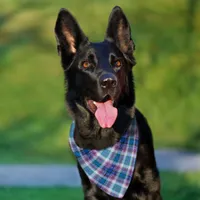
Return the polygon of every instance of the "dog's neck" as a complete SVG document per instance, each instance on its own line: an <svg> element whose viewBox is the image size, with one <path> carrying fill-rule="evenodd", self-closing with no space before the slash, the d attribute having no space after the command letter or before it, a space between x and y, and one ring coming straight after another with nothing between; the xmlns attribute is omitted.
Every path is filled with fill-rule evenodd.
<svg viewBox="0 0 200 200"><path fill-rule="evenodd" d="M106 148L110 146L112 146L117 142L119 141L121 135L126 131L130 124L132 119L133 119L135 113L135 109L134 106L128 109L128 108L122 106L118 108L118 115L113 127L109 128L101 128L97 121L95 117L84 108L82 106L78 105L78 109L80 113L75 117L79 116L75 120L76 127L75 128L75 136L74 134L75 140L77 145L82 148L95 149L101 149Z"/></svg>

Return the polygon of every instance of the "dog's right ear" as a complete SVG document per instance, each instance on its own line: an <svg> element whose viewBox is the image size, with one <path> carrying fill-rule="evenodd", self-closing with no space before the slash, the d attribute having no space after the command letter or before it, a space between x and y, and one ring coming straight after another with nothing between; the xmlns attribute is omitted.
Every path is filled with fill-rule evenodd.
<svg viewBox="0 0 200 200"><path fill-rule="evenodd" d="M61 9L58 14L58 15L55 27L55 31L57 42L57 48L58 52L62 59L64 67L66 70L68 68L73 60L73 59L81 44L85 43L89 40L88 39L84 34L78 24L74 17L72 16L70 12L65 9Z"/></svg>

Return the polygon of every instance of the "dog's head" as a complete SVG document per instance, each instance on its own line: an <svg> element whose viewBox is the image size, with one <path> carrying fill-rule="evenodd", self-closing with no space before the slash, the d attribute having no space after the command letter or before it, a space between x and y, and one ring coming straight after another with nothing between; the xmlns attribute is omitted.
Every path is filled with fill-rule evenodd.
<svg viewBox="0 0 200 200"><path fill-rule="evenodd" d="M67 10L63 9L60 10L56 23L55 30L57 41L57 46L58 52L61 57L62 65L64 70L67 86L67 92L66 96L68 105L73 114L81 109L88 113L91 118L95 116L102 128L110 128L114 123L118 114L118 107L123 106L131 108L135 102L132 72L132 68L135 64L135 60L133 56L133 52L135 48L134 44L131 38L131 30L127 18L120 7L114 7L110 15L104 42L94 43L90 42L81 29L73 16Z"/></svg>

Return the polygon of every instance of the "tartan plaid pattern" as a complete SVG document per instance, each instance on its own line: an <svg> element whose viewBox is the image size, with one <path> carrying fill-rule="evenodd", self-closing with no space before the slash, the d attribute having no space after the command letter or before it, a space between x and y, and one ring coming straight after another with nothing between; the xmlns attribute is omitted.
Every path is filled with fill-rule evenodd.
<svg viewBox="0 0 200 200"><path fill-rule="evenodd" d="M114 197L121 198L123 197L131 181L135 165L136 158L137 154L138 144L138 130L135 117L129 128L125 133L115 145L102 150L84 149L77 146L74 139L74 134L75 122L72 123L70 131L69 144L80 165L88 177L90 181L98 186L102 190L106 193Z"/></svg>

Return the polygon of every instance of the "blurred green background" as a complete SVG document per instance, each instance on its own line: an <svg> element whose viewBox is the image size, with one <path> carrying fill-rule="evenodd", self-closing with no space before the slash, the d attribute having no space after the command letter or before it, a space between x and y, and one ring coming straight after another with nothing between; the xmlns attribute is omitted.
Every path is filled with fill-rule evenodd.
<svg viewBox="0 0 200 200"><path fill-rule="evenodd" d="M67 140L71 119L65 108L63 71L60 65L60 59L57 54L54 33L54 26L58 11L62 7L69 9L77 19L80 25L91 41L102 41L107 26L108 16L115 5L121 6L126 14L132 27L132 35L136 44L136 53L137 64L133 69L136 81L137 106L147 118L153 131L155 148L177 148L195 151L200 151L200 18L200 0L155 0L151 1L129 0L72 0L37 0L33 1L27 0L0 0L0 163L70 163L74 162L69 150ZM169 173L161 173L164 186L163 194L166 199L186 200L192 197L196 200L200 198L199 179L199 173L181 175ZM46 190L38 189L0 189L0 199L43 199L60 198L66 196L72 199L80 199L82 195L81 190L53 189Z"/></svg>
<svg viewBox="0 0 200 200"><path fill-rule="evenodd" d="M48 0L0 0L0 7L0 138L0 163L10 163L73 162L69 152L67 139L71 120L66 110L64 100L64 82L63 73L60 63L60 59L57 54L54 33L54 26L58 11L62 7L69 9L77 19L84 31L92 41L99 41L103 40L110 12L115 5L120 5L126 14L132 27L132 35L136 44L136 53L137 64L133 69L136 81L137 105L146 116L152 128L156 148L170 147L194 150L200 150L200 69L200 2L196 0L158 0L150 1L128 0L124 1L110 0L86 0L82 1L58 0L54 1Z"/></svg>

